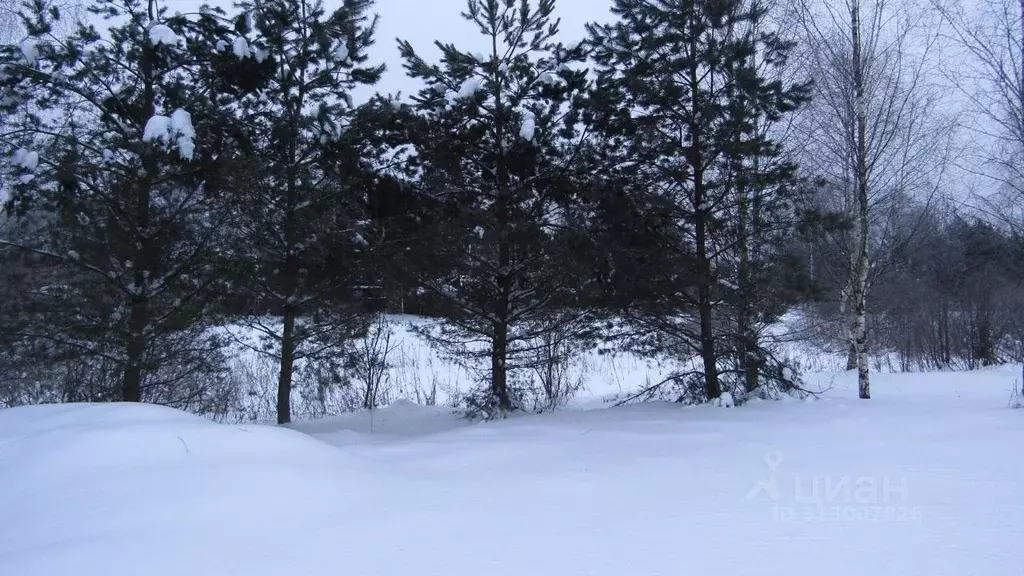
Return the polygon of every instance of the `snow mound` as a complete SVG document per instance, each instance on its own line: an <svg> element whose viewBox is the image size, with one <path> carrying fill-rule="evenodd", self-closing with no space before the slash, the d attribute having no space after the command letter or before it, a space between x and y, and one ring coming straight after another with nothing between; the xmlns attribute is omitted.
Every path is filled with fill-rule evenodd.
<svg viewBox="0 0 1024 576"><path fill-rule="evenodd" d="M728 408L735 407L736 403L732 393L726 391L721 394L714 402L715 406L719 407Z"/></svg>
<svg viewBox="0 0 1024 576"><path fill-rule="evenodd" d="M534 114L531 111L524 114L523 123L520 130L520 137L525 140L532 142L534 141L536 128L536 122Z"/></svg>
<svg viewBox="0 0 1024 576"><path fill-rule="evenodd" d="M15 151L12 157L13 164L28 171L35 171L39 163L39 156L37 152L28 150L24 148L20 148Z"/></svg>
<svg viewBox="0 0 1024 576"><path fill-rule="evenodd" d="M280 547L299 519L324 526L330 515L340 514L340 501L377 484L345 453L300 433L276 427L221 425L168 408L123 404L72 404L0 409L0 507L5 521L0 526L0 573L21 575L120 574L216 574L245 573L256 568L260 551Z"/></svg>
<svg viewBox="0 0 1024 576"><path fill-rule="evenodd" d="M150 42L154 47L162 44L170 46L177 46L181 40L171 28L164 24L156 24L149 29L149 38Z"/></svg>
<svg viewBox="0 0 1024 576"><path fill-rule="evenodd" d="M249 45L245 37L239 36L233 40L233 51L236 57L243 59L250 57L251 53Z"/></svg>
<svg viewBox="0 0 1024 576"><path fill-rule="evenodd" d="M474 76L464 81L455 97L458 99L466 99L472 97L479 91L483 89L484 82L482 78Z"/></svg>
<svg viewBox="0 0 1024 576"><path fill-rule="evenodd" d="M177 137L177 143L181 157L185 159L192 159L194 156L195 144L195 131L191 119L191 115L186 111L182 109L177 109L172 114L170 121L170 129Z"/></svg>
<svg viewBox="0 0 1024 576"><path fill-rule="evenodd" d="M469 422L462 418L449 408L423 405L402 399L375 410L365 410L322 419L293 423L290 427L332 444L344 444L364 440L364 435L380 435L385 438L406 437L415 437L450 431L468 426Z"/></svg>
<svg viewBox="0 0 1024 576"><path fill-rule="evenodd" d="M187 465L198 460L211 461L226 458L234 460L246 455L264 457L281 454L313 456L336 455L329 447L304 435L283 429L257 426L232 427L218 424L174 409L150 405L113 403L109 404L73 404L20 407L0 411L0 466L13 466L24 475L32 470L42 471L92 469L111 466L164 465Z"/></svg>
<svg viewBox="0 0 1024 576"><path fill-rule="evenodd" d="M542 74L538 79L538 82L544 85L551 86L557 85L559 82L558 76L557 78L552 72L548 71Z"/></svg>
<svg viewBox="0 0 1024 576"><path fill-rule="evenodd" d="M159 115L155 115L148 120L143 133L143 142L149 143L157 141L167 144L176 143L179 154L183 159L190 160L194 159L195 143L195 133L190 114L182 109L176 109L170 117Z"/></svg>
<svg viewBox="0 0 1024 576"><path fill-rule="evenodd" d="M21 57L22 63L30 67L35 67L40 56L37 40L29 38L24 40L19 44L19 48L22 58Z"/></svg>

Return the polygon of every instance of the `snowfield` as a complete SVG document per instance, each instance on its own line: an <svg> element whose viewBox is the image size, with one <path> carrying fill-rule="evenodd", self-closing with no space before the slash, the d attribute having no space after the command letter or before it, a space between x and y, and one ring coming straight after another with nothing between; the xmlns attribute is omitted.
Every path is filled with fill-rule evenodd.
<svg viewBox="0 0 1024 576"><path fill-rule="evenodd" d="M0 574L15 576L272 576L637 575L1016 575L1024 572L1024 502L1022 498L1024 411L1006 409L1018 367L976 373L878 374L874 382L875 400L857 401L854 374L818 375L811 381L836 384L820 401L758 402L734 409L654 404L517 417L494 423L469 425L442 408L402 402L381 410L295 424L292 429L217 424L166 408L118 404L38 406L0 410Z"/></svg>

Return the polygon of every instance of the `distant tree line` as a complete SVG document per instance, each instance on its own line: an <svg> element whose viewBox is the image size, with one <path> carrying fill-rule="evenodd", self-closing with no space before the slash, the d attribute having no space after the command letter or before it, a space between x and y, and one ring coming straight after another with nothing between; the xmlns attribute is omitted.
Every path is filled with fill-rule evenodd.
<svg viewBox="0 0 1024 576"><path fill-rule="evenodd" d="M1008 228L977 217L968 216L946 209L925 211L919 205L914 212L903 214L903 245L888 260L871 287L875 304L868 320L868 329L875 347L876 362L890 370L973 369L1024 360L1021 328L1024 324L1024 237ZM840 332L830 320L835 317L837 297L833 296L809 306L809 317L819 328L818 335L838 348L844 347Z"/></svg>

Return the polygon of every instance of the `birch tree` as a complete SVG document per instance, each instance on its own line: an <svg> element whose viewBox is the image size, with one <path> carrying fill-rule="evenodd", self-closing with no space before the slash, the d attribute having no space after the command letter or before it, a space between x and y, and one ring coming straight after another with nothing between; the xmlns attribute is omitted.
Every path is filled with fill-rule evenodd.
<svg viewBox="0 0 1024 576"><path fill-rule="evenodd" d="M806 74L815 80L814 103L801 121L807 147L802 163L839 195L838 206L851 224L842 238L841 301L851 352L851 367L857 369L860 398L870 398L868 351L869 287L877 268L871 256L886 243L884 206L905 194L933 194L944 171L944 156L935 152L948 149L949 126L942 126L936 110L938 96L931 66L936 37L926 15L916 6L896 0L847 0L837 3L797 0L794 15L800 25Z"/></svg>

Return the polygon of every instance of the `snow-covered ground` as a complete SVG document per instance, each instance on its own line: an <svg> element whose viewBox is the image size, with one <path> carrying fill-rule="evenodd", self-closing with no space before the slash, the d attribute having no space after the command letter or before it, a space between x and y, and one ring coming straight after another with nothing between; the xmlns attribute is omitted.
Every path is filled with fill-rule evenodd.
<svg viewBox="0 0 1024 576"><path fill-rule="evenodd" d="M378 346L389 350L385 359L387 365L385 389L388 404L399 399L424 404L431 395L437 405L450 406L456 403L460 394L472 388L476 381L474 373L467 367L451 361L430 346L415 332L414 328L429 325L431 321L419 316L393 314L386 317L386 327L392 332L388 343L379 342ZM642 358L626 352L609 353L600 349L593 349L583 353L567 366L564 378L572 384L581 384L579 392L570 402L573 407L604 406L607 400L662 380L676 366ZM259 334L250 328L234 325L221 328L221 333L234 343L231 353L230 370L239 377L241 407L228 420L271 422L275 421L278 360L252 351L259 348ZM313 398L314 394L302 392L316 387L296 373L296 387L292 396L292 411L298 420L343 412L351 402L346 391L328 390L323 398ZM273 327L273 320L266 320L265 325ZM799 349L806 354L806 346Z"/></svg>
<svg viewBox="0 0 1024 576"><path fill-rule="evenodd" d="M857 401L852 374L815 374L810 381L833 386L819 401L756 402L734 409L653 404L596 410L569 410L470 426L443 409L398 402L392 407L281 428L217 424L165 408L123 405L40 406L0 410L0 574L16 576L311 575L412 576L767 574L805 575L1015 575L1024 573L1024 502L1022 498L1024 411L1006 409L1019 367L975 373L877 374L873 401Z"/></svg>

